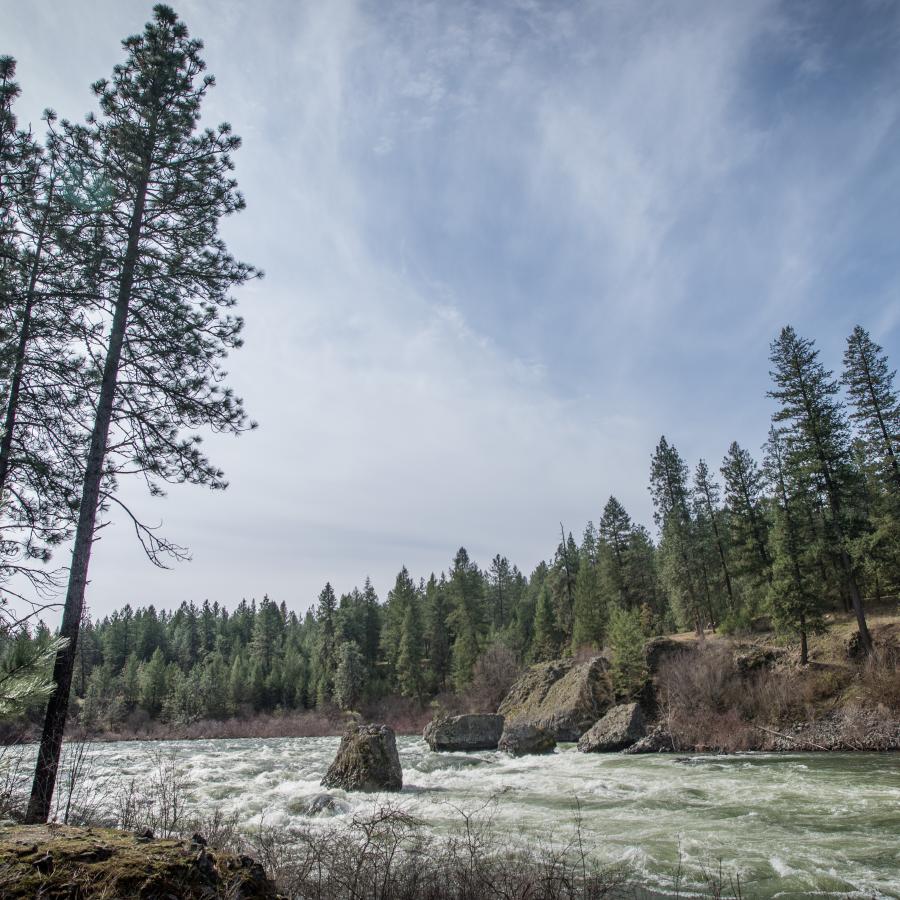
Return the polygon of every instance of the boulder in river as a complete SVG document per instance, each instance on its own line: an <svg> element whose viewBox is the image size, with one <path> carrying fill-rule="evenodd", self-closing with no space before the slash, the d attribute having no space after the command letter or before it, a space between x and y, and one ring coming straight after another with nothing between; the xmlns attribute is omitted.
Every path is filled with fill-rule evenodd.
<svg viewBox="0 0 900 900"><path fill-rule="evenodd" d="M514 756L541 754L552 752L556 746L556 739L547 731L526 722L508 725L504 730L497 748Z"/></svg>
<svg viewBox="0 0 900 900"><path fill-rule="evenodd" d="M331 816L345 814L351 811L351 805L344 800L327 793L320 793L312 796L303 803L302 808L305 815L312 816Z"/></svg>
<svg viewBox="0 0 900 900"><path fill-rule="evenodd" d="M663 752L673 752L675 748L674 740L669 732L663 726L659 725L642 738L622 751L625 754L641 754ZM681 746L682 751L691 749Z"/></svg>
<svg viewBox="0 0 900 900"><path fill-rule="evenodd" d="M516 682L502 702L498 712L505 716L507 724L528 723L549 733L558 742L576 742L605 712L613 704L613 690L608 674L608 662L599 656L584 662L576 662L571 659L560 659L534 665Z"/></svg>
<svg viewBox="0 0 900 900"><path fill-rule="evenodd" d="M429 723L424 729L423 737L432 751L471 751L496 749L504 726L504 717L500 715L469 714L438 718Z"/></svg>
<svg viewBox="0 0 900 900"><path fill-rule="evenodd" d="M590 729L582 736L578 743L578 750L582 752L596 752L600 753L620 751L634 744L645 735L646 730L643 712L638 703L629 703L613 707Z"/></svg>
<svg viewBox="0 0 900 900"><path fill-rule="evenodd" d="M397 750L394 731L389 726L378 724L369 724L349 728L343 735L337 754L321 783L327 788L340 788L350 791L399 791L402 786L402 771Z"/></svg>

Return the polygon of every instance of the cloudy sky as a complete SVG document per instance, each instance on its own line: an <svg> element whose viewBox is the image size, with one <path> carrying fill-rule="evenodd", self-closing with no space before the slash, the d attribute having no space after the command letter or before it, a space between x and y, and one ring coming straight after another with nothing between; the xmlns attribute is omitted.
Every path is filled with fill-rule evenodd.
<svg viewBox="0 0 900 900"><path fill-rule="evenodd" d="M96 615L128 602L166 607L207 598L229 605L264 593L304 610L329 578L340 592L370 576L383 597L403 563L417 576L444 569L460 544L484 565L498 551L527 571L554 550L560 520L577 535L613 492L640 521L651 524L647 479L650 451L663 432L693 465L701 455L717 466L731 439L757 450L767 429L768 344L785 322L817 340L827 364L838 366L845 337L857 321L900 360L900 5L890 2L540 2L536 0L461 2L182 0L175 7L198 38L218 85L204 110L207 121L229 120L245 142L235 161L249 208L223 229L232 251L267 271L265 280L240 292L247 344L230 362L231 379L261 427L243 438L206 442L232 481L224 495L184 486L152 501L131 484L123 491L145 516L193 551L193 561L161 573L144 561L125 523L106 529L95 551L87 602ZM20 119L37 124L44 106L75 119L94 108L88 86L121 59L120 39L141 29L151 4L129 0L48 3L1 0L2 48L19 59Z"/></svg>

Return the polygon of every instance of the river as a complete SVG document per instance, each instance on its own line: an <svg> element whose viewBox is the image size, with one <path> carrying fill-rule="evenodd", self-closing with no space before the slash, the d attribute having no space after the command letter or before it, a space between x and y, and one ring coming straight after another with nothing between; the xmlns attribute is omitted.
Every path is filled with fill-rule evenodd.
<svg viewBox="0 0 900 900"><path fill-rule="evenodd" d="M579 808L582 836L594 856L611 863L625 860L643 884L670 891L679 857L689 881L701 866L739 875L744 897L900 897L900 754L781 754L628 756L583 754L566 745L551 755L514 759L496 752L458 754L430 752L421 739L401 736L397 741L404 773L404 789L391 800L438 832L459 826L461 809L492 816L495 828L530 841L565 842L574 834ZM191 807L206 813L217 807L250 828L257 823L292 826L323 820L306 815L310 798L322 792L319 782L337 750L338 738L287 738L88 744L83 785L146 779L152 770L151 753L174 759ZM332 825L387 801L389 796L331 792L346 802L345 811L328 817Z"/></svg>

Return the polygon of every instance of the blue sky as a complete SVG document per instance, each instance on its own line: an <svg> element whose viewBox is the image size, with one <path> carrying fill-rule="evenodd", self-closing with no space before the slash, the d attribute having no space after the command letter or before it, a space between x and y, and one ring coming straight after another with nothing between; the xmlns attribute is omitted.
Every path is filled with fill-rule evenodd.
<svg viewBox="0 0 900 900"><path fill-rule="evenodd" d="M483 564L500 551L527 571L554 548L560 519L577 534L613 492L640 521L651 524L647 479L651 449L664 432L693 466L701 455L716 467L733 438L756 452L767 430L768 343L785 322L817 340L827 364L839 367L844 340L858 321L900 359L900 152L900 5L887 2L453 2L190 2L174 6L206 48L205 57L219 84L204 112L209 122L228 119L245 142L235 161L249 209L223 228L232 251L266 270L266 279L241 291L247 345L231 360L232 379L261 429L236 441L207 441L233 482L225 495L175 487L164 501L145 499L136 484L123 489L137 508L194 552L193 562L162 573L144 563L125 524L105 530L95 552L88 602L96 614L127 602L167 606L208 597L230 605L265 592L299 610L310 604L327 578L342 592L370 575L383 597L401 564L417 575L442 570L461 543ZM1 0L3 47L19 59L20 118L36 123L44 106L76 119L93 107L88 85L121 58L119 39L141 29L151 5L133 2L29 3Z"/></svg>

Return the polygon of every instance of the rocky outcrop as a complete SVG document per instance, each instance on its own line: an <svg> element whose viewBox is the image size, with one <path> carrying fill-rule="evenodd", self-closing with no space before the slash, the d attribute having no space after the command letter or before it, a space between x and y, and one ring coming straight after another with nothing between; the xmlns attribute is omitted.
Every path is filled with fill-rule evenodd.
<svg viewBox="0 0 900 900"><path fill-rule="evenodd" d="M57 900L64 898L161 898L176 897L185 900L214 900L218 898L241 898L245 900L278 900L278 893L260 865L248 857L222 853L207 848L199 834L190 842L172 839L160 840L114 829L41 826L0 827L0 897L14 900L39 897Z"/></svg>
<svg viewBox="0 0 900 900"><path fill-rule="evenodd" d="M590 729L581 738L578 743L578 750L582 752L613 752L620 751L634 744L645 735L646 729L643 711L638 703L630 703L613 707Z"/></svg>
<svg viewBox="0 0 900 900"><path fill-rule="evenodd" d="M778 662L787 656L787 651L781 648L751 645L737 645L733 658L736 671L742 675L746 675L759 670L772 668Z"/></svg>
<svg viewBox="0 0 900 900"><path fill-rule="evenodd" d="M692 640L677 640L667 637L655 637L645 642L644 649L645 666L649 675L654 676L666 660L679 655L692 652L697 648L697 642Z"/></svg>
<svg viewBox="0 0 900 900"><path fill-rule="evenodd" d="M547 731L528 723L519 723L507 726L504 730L498 745L498 749L511 755L518 756L549 753L556 748L556 739Z"/></svg>
<svg viewBox="0 0 900 900"><path fill-rule="evenodd" d="M506 718L507 725L528 723L549 733L556 741L567 742L577 741L606 711L613 704L613 692L608 673L608 663L600 656L579 664L570 659L561 659L534 665L515 683L497 711Z"/></svg>
<svg viewBox="0 0 900 900"><path fill-rule="evenodd" d="M387 725L369 724L349 728L342 737L338 752L321 783L327 788L340 788L350 791L399 791L402 786L402 771L396 746L394 731Z"/></svg>
<svg viewBox="0 0 900 900"><path fill-rule="evenodd" d="M428 724L424 730L423 737L432 751L471 751L496 749L504 726L504 716L498 715L469 714L438 718Z"/></svg>
<svg viewBox="0 0 900 900"><path fill-rule="evenodd" d="M663 726L657 726L635 743L623 750L623 754L642 754L662 752L674 752L675 744L671 735ZM681 751L690 749L682 746Z"/></svg>

